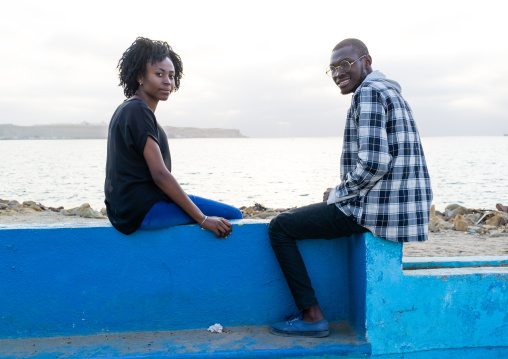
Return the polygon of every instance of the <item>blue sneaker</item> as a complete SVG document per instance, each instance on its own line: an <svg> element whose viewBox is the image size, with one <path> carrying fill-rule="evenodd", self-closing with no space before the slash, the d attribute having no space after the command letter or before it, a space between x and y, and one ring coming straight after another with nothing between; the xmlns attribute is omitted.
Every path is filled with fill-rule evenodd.
<svg viewBox="0 0 508 359"><path fill-rule="evenodd" d="M318 338L321 337L325 337L329 335L329 325L327 320L323 319L317 322L310 323L304 322L301 318L301 314L289 317L286 321L276 323L271 326L270 331L273 334L283 336L289 336L312 337Z"/></svg>

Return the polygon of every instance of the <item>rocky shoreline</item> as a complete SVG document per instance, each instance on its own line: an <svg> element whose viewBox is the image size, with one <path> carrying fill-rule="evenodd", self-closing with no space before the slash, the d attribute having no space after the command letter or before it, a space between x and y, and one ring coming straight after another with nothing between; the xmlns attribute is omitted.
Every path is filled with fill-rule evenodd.
<svg viewBox="0 0 508 359"><path fill-rule="evenodd" d="M477 209L472 209L456 204L452 204L447 206L443 212L437 211L433 205L430 212L429 232L456 231L466 232L473 235L485 235L504 236L508 237L508 213L497 210ZM27 215L45 211L49 211L62 214L64 216L69 216L98 219L107 219L106 210L104 207L99 211L95 210L87 203L77 207L66 209L62 206L58 207L48 207L40 203L33 201L25 201L21 203L16 200L8 200L0 199L0 216L6 216ZM281 213L298 207L278 208L268 208L256 202L253 206L243 206L239 208L246 219L271 219Z"/></svg>
<svg viewBox="0 0 508 359"><path fill-rule="evenodd" d="M79 217L87 219L107 219L106 209L104 207L99 211L95 210L87 203L82 204L81 206L68 209L66 209L62 206L58 207L50 207L34 201L24 201L21 203L16 200L8 200L0 199L0 222L6 222L1 219L3 217L21 216L42 213L44 212L58 214L65 216ZM278 214L290 209L292 208L279 208L275 209L267 208L257 202L254 206L244 207L239 207L244 217L244 218L257 219L272 219Z"/></svg>
<svg viewBox="0 0 508 359"><path fill-rule="evenodd" d="M453 204L446 207L443 212L438 211L432 206L429 225L429 241L405 243L403 247L403 256L416 257L478 256L508 256L508 213L499 210L471 209L457 204ZM19 202L15 200L6 200L0 199L0 224L43 223L108 221L104 207L98 211L92 208L86 203L78 207L67 209L63 207L48 207L34 201ZM251 206L245 206L239 207L245 219L260 220L269 220L281 213L297 207L279 208L268 208L258 203Z"/></svg>
<svg viewBox="0 0 508 359"><path fill-rule="evenodd" d="M33 201L24 201L21 203L16 200L6 200L0 199L0 216L7 216L28 215L43 212L58 213L64 216L71 216L96 219L107 219L105 207L100 211L95 210L87 203L75 208L66 209L62 206L58 207L47 207L40 203ZM2 223L1 218L0 223Z"/></svg>

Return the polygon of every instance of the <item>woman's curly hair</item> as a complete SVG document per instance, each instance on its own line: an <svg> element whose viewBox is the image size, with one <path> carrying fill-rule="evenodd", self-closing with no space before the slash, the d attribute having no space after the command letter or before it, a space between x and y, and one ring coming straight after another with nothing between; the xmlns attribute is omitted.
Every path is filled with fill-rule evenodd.
<svg viewBox="0 0 508 359"><path fill-rule="evenodd" d="M175 68L175 84L174 91L178 90L180 85L180 81L183 75L183 65L180 56L173 51L171 47L167 42L155 40L151 40L143 37L138 37L124 53L118 63L117 68L119 71L120 86L124 87L124 95L128 98L134 95L139 87L138 77L146 74L146 65L150 60L152 65L163 60L166 56L171 60Z"/></svg>

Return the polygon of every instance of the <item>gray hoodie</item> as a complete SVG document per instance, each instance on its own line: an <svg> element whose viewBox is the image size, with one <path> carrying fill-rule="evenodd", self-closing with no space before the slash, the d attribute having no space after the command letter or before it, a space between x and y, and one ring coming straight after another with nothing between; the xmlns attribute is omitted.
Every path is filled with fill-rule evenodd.
<svg viewBox="0 0 508 359"><path fill-rule="evenodd" d="M369 76L364 79L364 83L366 81L382 81L387 82L399 93L401 93L401 88L400 84L396 81L389 79L387 79L385 75L381 72L377 70L376 70L367 75Z"/></svg>

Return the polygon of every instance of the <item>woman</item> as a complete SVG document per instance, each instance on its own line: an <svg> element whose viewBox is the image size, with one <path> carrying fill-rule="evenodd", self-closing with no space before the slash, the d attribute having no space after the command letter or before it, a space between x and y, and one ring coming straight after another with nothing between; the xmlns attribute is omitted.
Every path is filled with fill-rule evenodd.
<svg viewBox="0 0 508 359"><path fill-rule="evenodd" d="M124 53L118 64L120 83L127 98L116 110L109 125L105 188L105 202L109 219L114 227L124 234L129 234L139 229L156 229L197 222L204 228L215 233L216 237L224 238L231 234L232 226L227 219L242 219L241 212L236 208L217 202L195 196L189 196L185 193L171 173L171 158L166 134L158 123L154 114L159 101L166 101L172 92L178 90L183 70L181 59L166 42L150 40L139 36Z"/></svg>

